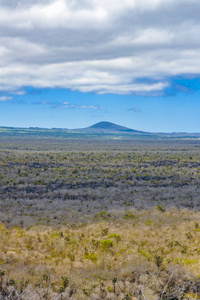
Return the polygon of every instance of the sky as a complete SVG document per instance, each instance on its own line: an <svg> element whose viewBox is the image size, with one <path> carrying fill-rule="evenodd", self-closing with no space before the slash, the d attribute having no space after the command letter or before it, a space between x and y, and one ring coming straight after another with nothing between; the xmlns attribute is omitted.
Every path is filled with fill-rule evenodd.
<svg viewBox="0 0 200 300"><path fill-rule="evenodd" d="M194 0L84 0L0 0L0 126L60 128L83 128L101 121L108 121L134 129L155 132L200 132L200 0Z"/></svg>

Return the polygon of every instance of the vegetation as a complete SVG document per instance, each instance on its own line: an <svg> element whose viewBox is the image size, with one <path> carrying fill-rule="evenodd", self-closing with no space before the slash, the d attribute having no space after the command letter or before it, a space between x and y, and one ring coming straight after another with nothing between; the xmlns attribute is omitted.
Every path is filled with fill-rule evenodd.
<svg viewBox="0 0 200 300"><path fill-rule="evenodd" d="M200 247L200 214L199 210L200 188L200 154L198 141L147 141L105 140L104 143L92 140L36 139L15 139L11 140L1 139L0 148L0 287L1 299L152 299L200 299L200 271L199 267Z"/></svg>
<svg viewBox="0 0 200 300"><path fill-rule="evenodd" d="M74 129L54 128L48 129L50 128L28 127L30 128L4 127L0 126L0 137L9 137L9 139L13 137L25 137L30 139L35 138L51 138L86 139L93 139L91 138L100 139L114 139L118 138L129 139L165 139L169 140L170 139L182 140L189 139L194 139L198 140L200 136L200 133L152 133L140 131L132 129L112 123L108 122L100 122L86 128Z"/></svg>

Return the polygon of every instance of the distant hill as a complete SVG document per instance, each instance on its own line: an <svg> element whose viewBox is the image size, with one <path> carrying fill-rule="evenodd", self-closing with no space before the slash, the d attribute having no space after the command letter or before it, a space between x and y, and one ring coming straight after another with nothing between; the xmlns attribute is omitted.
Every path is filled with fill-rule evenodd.
<svg viewBox="0 0 200 300"><path fill-rule="evenodd" d="M98 123L97 123L89 127L81 129L81 131L88 132L106 133L110 133L114 134L121 133L119 134L126 133L142 134L146 134L146 132L140 131L139 131L122 126L109 122L103 121Z"/></svg>
<svg viewBox="0 0 200 300"><path fill-rule="evenodd" d="M31 127L27 128L17 127L10 127L0 126L0 138L3 137L12 138L10 137L37 138L43 138L41 137L50 138L79 138L83 139L94 138L114 138L127 139L125 138L136 139L183 139L191 139L200 140L200 133L175 132L171 133L153 132L155 133L149 132L139 131L115 124L110 122L102 121L91 126L84 128L75 129L57 128L49 128Z"/></svg>

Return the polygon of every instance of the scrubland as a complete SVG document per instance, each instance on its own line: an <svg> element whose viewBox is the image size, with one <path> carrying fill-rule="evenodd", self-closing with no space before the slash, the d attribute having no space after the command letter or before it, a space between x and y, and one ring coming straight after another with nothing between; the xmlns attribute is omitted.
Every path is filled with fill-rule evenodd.
<svg viewBox="0 0 200 300"><path fill-rule="evenodd" d="M200 144L199 140L171 141L125 140L98 140L30 139L4 139L0 143L0 285L1 299L147 299L200 299L200 293Z"/></svg>

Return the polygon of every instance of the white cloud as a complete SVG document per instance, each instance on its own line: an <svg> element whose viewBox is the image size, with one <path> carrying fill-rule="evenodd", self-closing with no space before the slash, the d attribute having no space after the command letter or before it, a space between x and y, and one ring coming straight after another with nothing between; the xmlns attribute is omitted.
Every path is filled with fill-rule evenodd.
<svg viewBox="0 0 200 300"><path fill-rule="evenodd" d="M60 107L64 108L68 108L81 109L97 110L104 110L104 108L99 106L87 105L78 105L71 103L65 101Z"/></svg>
<svg viewBox="0 0 200 300"><path fill-rule="evenodd" d="M86 92L109 93L118 93L122 94L132 93L145 94L160 93L170 84L166 81L172 76L185 75L199 76L200 71L200 21L199 16L200 2L196 0L126 0L122 1L104 0L38 0L34 1L26 0L2 0L0 7L0 26L1 30L0 45L0 90L15 92L25 86L44 87L59 87Z"/></svg>
<svg viewBox="0 0 200 300"><path fill-rule="evenodd" d="M171 33L163 30L158 30L150 28L151 29L146 29L140 32L138 32L138 36L130 42L134 43L132 44L145 45L155 45L170 44L170 42L172 42L174 36L175 35Z"/></svg>
<svg viewBox="0 0 200 300"><path fill-rule="evenodd" d="M25 30L37 28L58 28L62 27L67 28L80 28L81 24L87 24L88 26L92 23L96 23L104 21L107 15L105 8L97 6L98 7L83 8L79 9L78 6L74 10L67 1L63 0L58 0L43 4L34 4L28 7L19 7L15 9L5 8L1 7L0 14L0 24L5 25L12 28L14 22L16 29L25 29ZM9 21L12 20L12 22Z"/></svg>
<svg viewBox="0 0 200 300"><path fill-rule="evenodd" d="M167 83L158 83L156 84L135 84L117 85L119 86L111 85L93 85L83 86L79 88L82 92L88 92L95 91L100 94L110 93L117 94L129 94L133 93L140 94L144 94L161 91L165 88L169 86L169 84Z"/></svg>
<svg viewBox="0 0 200 300"><path fill-rule="evenodd" d="M10 94L15 95L25 95L26 93L26 91L24 90L17 90L19 91L14 91L10 92Z"/></svg>
<svg viewBox="0 0 200 300"><path fill-rule="evenodd" d="M0 98L0 102L4 102L12 100L14 98L7 96L3 96L1 97Z"/></svg>

